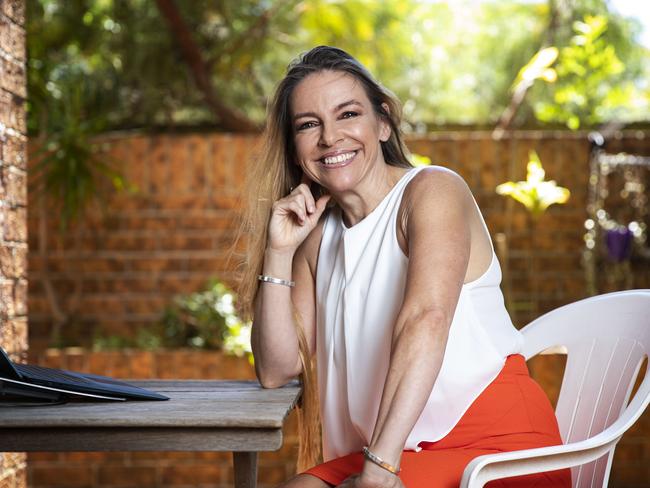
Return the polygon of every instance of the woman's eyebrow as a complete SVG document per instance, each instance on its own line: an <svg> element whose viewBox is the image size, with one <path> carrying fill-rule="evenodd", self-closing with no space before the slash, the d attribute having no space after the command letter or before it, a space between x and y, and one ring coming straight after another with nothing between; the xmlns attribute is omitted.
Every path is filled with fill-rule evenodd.
<svg viewBox="0 0 650 488"><path fill-rule="evenodd" d="M357 105L362 106L361 102L354 99L340 103L336 106L333 111L335 112L340 110L345 107L351 105ZM296 120L303 117L318 117L317 113L311 112L302 112L294 115L293 119Z"/></svg>

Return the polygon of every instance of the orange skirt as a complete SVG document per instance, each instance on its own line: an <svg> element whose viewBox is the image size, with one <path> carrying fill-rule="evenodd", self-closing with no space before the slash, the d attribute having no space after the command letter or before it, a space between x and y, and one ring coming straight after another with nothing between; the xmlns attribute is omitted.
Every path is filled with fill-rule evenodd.
<svg viewBox="0 0 650 488"><path fill-rule="evenodd" d="M403 451L400 465L401 471L399 475L406 488L458 488L464 469L471 460L480 455L561 444L557 421L548 398L540 387L530 376L523 355L510 355L507 359L503 368L497 377L477 398L449 434L436 442L419 442L422 452ZM569 469L497 480L486 484L490 488L571 488L571 474ZM361 472L364 460L361 452L356 452L316 466L304 472L335 486L351 475Z"/></svg>

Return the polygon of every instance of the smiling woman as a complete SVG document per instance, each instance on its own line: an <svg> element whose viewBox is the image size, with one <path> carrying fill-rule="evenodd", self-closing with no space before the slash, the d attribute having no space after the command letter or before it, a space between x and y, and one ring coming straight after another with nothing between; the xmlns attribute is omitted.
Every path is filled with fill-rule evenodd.
<svg viewBox="0 0 650 488"><path fill-rule="evenodd" d="M411 168L400 131L400 103L351 56L335 47L315 47L291 65L270 106L263 155L251 172L251 205L242 229L247 235L249 249L242 294L253 316L252 345L258 379L267 389L280 386L300 375L305 390L302 399L300 474L285 483L284 488L341 486L346 488L403 487L451 488L458 485L463 469L472 458L486 453L561 443L553 410L542 392L529 376L521 352L522 339L507 314L499 286L501 274L485 223L465 182L456 174L440 166ZM568 470L509 480L498 486L569 487L571 482ZM322 443L318 437L317 410L321 411Z"/></svg>

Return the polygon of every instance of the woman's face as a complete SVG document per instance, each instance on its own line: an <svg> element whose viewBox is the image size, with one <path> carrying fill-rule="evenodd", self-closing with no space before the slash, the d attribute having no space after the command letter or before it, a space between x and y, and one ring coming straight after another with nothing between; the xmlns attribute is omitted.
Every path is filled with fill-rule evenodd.
<svg viewBox="0 0 650 488"><path fill-rule="evenodd" d="M352 189L380 164L385 164L379 141L387 141L390 135L390 126L375 113L360 81L345 73L336 71L322 71L308 76L295 87L291 100L291 112L297 162L309 179L316 182L333 193Z"/></svg>

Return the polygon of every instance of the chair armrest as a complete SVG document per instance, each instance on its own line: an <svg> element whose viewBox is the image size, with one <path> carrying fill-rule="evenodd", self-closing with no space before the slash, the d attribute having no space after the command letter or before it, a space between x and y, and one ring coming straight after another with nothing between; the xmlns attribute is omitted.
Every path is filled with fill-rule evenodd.
<svg viewBox="0 0 650 488"><path fill-rule="evenodd" d="M472 460L465 469L461 481L460 488L479 488L489 481L502 478L556 470L581 465L597 459L613 449L622 436L641 415L650 402L650 374L646 374L636 394L626 408L615 422L598 434L584 440L562 445L493 454L480 456Z"/></svg>
<svg viewBox="0 0 650 488"><path fill-rule="evenodd" d="M460 484L460 488L480 488L490 481L503 478L563 469L587 463L600 458L614 448L621 436L612 438L604 432L594 437L583 441L562 445L484 455L478 457L472 460L465 469Z"/></svg>

